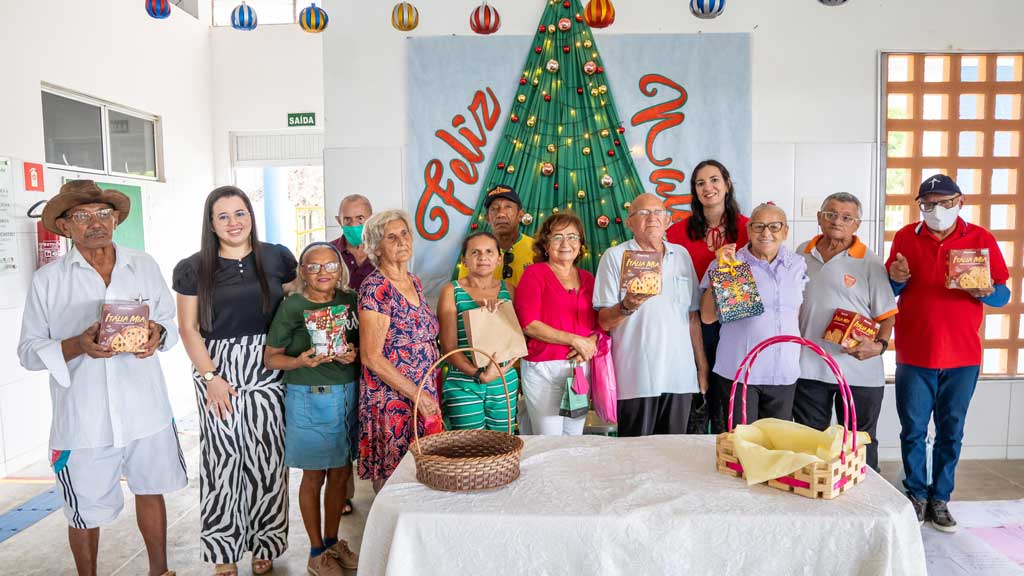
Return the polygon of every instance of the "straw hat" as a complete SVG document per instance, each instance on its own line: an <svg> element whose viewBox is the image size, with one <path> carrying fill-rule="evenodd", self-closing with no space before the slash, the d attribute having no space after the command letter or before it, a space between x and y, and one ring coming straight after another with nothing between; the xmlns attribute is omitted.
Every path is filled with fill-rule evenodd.
<svg viewBox="0 0 1024 576"><path fill-rule="evenodd" d="M128 216L130 209L130 199L123 193L113 190L102 190L93 180L73 180L64 184L58 193L45 204L42 214L42 221L45 228L50 231L62 236L67 236L56 226L56 221L72 208L79 205L95 203L103 203L111 205L119 213L118 224L122 223Z"/></svg>

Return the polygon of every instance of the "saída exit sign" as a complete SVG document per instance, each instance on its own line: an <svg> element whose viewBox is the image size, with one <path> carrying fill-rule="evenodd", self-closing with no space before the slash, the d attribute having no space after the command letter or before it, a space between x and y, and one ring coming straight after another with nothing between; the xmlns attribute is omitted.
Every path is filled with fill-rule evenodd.
<svg viewBox="0 0 1024 576"><path fill-rule="evenodd" d="M288 127L310 127L315 126L315 112L309 112L307 113L288 113Z"/></svg>

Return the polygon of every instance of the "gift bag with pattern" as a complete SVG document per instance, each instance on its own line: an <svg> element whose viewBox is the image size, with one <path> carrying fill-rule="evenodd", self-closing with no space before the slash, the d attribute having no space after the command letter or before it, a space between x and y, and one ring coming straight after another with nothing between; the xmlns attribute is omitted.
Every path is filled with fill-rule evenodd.
<svg viewBox="0 0 1024 576"><path fill-rule="evenodd" d="M760 315L764 312L763 304L757 288L753 274L749 264L735 260L718 262L718 267L710 271L710 281L717 306L717 315L720 323L726 323Z"/></svg>

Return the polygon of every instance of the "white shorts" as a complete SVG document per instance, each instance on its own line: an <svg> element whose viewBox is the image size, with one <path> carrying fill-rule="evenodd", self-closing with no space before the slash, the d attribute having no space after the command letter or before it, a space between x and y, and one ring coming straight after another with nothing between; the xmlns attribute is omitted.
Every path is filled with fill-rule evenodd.
<svg viewBox="0 0 1024 576"><path fill-rule="evenodd" d="M123 507L123 495L120 480L123 474L132 493L139 495L156 495L169 493L185 487L187 483L185 463L177 437L176 425L172 423L158 433L133 441L123 447L106 447L51 451L51 461L64 501L64 511L70 525L76 528L87 529L106 525L115 519Z"/></svg>

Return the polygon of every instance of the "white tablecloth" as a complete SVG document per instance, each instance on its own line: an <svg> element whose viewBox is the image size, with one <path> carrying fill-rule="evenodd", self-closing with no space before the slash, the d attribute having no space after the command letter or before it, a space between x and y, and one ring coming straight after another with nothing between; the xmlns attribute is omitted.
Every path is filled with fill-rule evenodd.
<svg viewBox="0 0 1024 576"><path fill-rule="evenodd" d="M813 500L762 486L747 487L744 481L715 472L714 438L710 436L660 436L624 439L595 436L574 437L526 437L519 480L494 491L475 493L436 492L417 482L412 454L407 455L372 505L362 542L359 575L458 575L716 575L925 575L925 560L919 526L908 499L872 470L864 483L832 501Z"/></svg>

